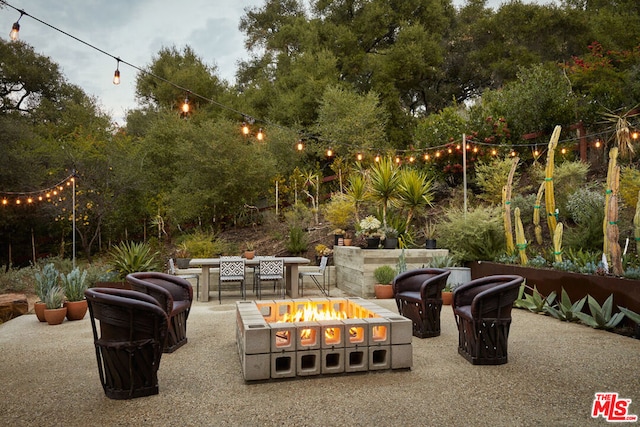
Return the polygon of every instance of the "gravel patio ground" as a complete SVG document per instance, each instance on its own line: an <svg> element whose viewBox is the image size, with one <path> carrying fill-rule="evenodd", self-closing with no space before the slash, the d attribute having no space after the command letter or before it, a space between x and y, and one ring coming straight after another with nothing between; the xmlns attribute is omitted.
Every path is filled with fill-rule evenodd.
<svg viewBox="0 0 640 427"><path fill-rule="evenodd" d="M53 326L38 322L35 315L25 315L0 325L0 412L4 426L63 426L173 426L391 426L408 425L431 426L571 426L612 425L601 418L590 418L595 392L617 392L620 398L632 399L629 413L640 415L640 340L564 322L520 310L514 310L509 343L509 363L501 366L473 366L457 354L457 331L450 306L442 308L442 336L428 339L413 338L413 366L411 370L374 372L247 384L243 381L235 341L235 304L229 297L221 304L215 299L205 303L195 302L188 323L188 343L174 353L163 355L158 375L160 388L159 395L124 401L111 400L105 397L99 380L89 316L82 320ZM394 300L379 300L379 305L395 310Z"/></svg>

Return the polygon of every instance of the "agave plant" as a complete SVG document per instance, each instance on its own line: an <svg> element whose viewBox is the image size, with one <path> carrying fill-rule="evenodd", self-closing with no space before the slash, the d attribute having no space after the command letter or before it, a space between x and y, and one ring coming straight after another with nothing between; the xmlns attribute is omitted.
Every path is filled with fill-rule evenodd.
<svg viewBox="0 0 640 427"><path fill-rule="evenodd" d="M45 302L46 296L51 288L58 284L58 272L53 263L47 263L42 269L42 270L35 273L35 291L41 302Z"/></svg>
<svg viewBox="0 0 640 427"><path fill-rule="evenodd" d="M576 314L581 312L587 298L586 296L572 304L564 288L562 288L560 300L556 306L552 306L550 305L545 308L545 311L555 318L563 321L567 321L571 322L580 320Z"/></svg>
<svg viewBox="0 0 640 427"><path fill-rule="evenodd" d="M154 270L157 252L152 252L150 247L147 243L122 242L118 245L113 247L110 252L114 269L118 274L119 279L122 280L130 273Z"/></svg>
<svg viewBox="0 0 640 427"><path fill-rule="evenodd" d="M525 289L532 289L524 284L520 286L518 297L514 303L514 306L518 308L523 308L535 313L541 313L546 312L556 298L556 294L555 291L551 292L546 298L541 295L535 286L533 287L531 295L525 293Z"/></svg>
<svg viewBox="0 0 640 427"><path fill-rule="evenodd" d="M44 299L45 304L47 309L57 309L62 307L64 299L64 293L61 287L56 285L49 289Z"/></svg>
<svg viewBox="0 0 640 427"><path fill-rule="evenodd" d="M622 311L612 315L613 299L613 293L605 301L602 306L591 295L587 295L587 300L591 315L584 313L576 313L576 315L581 321L587 325L597 329L602 329L609 330L615 328L623 319L625 315Z"/></svg>
<svg viewBox="0 0 640 427"><path fill-rule="evenodd" d="M75 267L68 275L60 274L60 278L66 299L71 302L78 301L82 301L84 298L84 293L88 286L86 281L87 275L87 271L81 272L79 267Z"/></svg>

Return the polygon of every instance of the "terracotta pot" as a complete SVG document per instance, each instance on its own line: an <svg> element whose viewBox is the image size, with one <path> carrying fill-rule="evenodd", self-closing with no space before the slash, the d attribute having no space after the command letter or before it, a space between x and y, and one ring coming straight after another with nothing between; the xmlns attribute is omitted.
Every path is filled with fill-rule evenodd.
<svg viewBox="0 0 640 427"><path fill-rule="evenodd" d="M248 251L248 250L244 252L244 255L245 259L253 259L255 255L255 251Z"/></svg>
<svg viewBox="0 0 640 427"><path fill-rule="evenodd" d="M375 296L377 299L386 299L393 298L393 289L392 285L375 284L374 286L374 290Z"/></svg>
<svg viewBox="0 0 640 427"><path fill-rule="evenodd" d="M45 322L46 320L44 316L44 311L46 307L46 303L39 301L34 303L34 311L37 317L40 322Z"/></svg>
<svg viewBox="0 0 640 427"><path fill-rule="evenodd" d="M352 243L352 239L350 238L344 238L344 246L351 246Z"/></svg>
<svg viewBox="0 0 640 427"><path fill-rule="evenodd" d="M71 321L78 320L82 320L86 314L88 308L86 299L79 301L69 301L65 302L65 306L67 309L66 318Z"/></svg>
<svg viewBox="0 0 640 427"><path fill-rule="evenodd" d="M442 291L442 296L443 304L446 305L450 305L452 304L453 296L453 292L447 291Z"/></svg>
<svg viewBox="0 0 640 427"><path fill-rule="evenodd" d="M65 307L55 309L44 309L44 315L46 320L49 325L56 325L61 324L64 320L66 316L67 312L67 308Z"/></svg>

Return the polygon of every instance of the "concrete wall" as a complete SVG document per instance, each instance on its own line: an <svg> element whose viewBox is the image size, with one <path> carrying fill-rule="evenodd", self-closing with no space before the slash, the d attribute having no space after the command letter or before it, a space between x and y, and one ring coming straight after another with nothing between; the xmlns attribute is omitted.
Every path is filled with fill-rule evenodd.
<svg viewBox="0 0 640 427"><path fill-rule="evenodd" d="M337 287L352 296L370 298L374 296L373 286L375 282L373 272L378 266L387 265L395 268L402 251L401 249L363 249L351 246L334 246L333 259L334 257L335 275ZM408 270L422 267L427 261L434 257L448 256L448 249L406 249L405 254Z"/></svg>

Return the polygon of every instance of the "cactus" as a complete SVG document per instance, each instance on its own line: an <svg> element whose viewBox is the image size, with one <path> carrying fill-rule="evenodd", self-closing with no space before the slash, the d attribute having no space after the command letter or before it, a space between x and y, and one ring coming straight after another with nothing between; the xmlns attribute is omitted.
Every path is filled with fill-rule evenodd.
<svg viewBox="0 0 640 427"><path fill-rule="evenodd" d="M515 218L515 226L516 246L518 250L520 256L521 264L524 265L528 264L528 259L526 253L527 242L525 237L524 230L520 215L520 209L516 207L514 212Z"/></svg>
<svg viewBox="0 0 640 427"><path fill-rule="evenodd" d="M636 246L636 251L640 256L640 192L639 190L638 196L638 200L636 205L636 209L633 221L634 227L634 234Z"/></svg>
<svg viewBox="0 0 640 427"><path fill-rule="evenodd" d="M619 187L620 167L617 163L618 149L615 147L610 150L610 159L607 180L607 191L605 217L605 231L604 240L606 243L606 253L609 257L612 268L613 275L622 276L624 273L622 263L621 249L619 243L618 210L618 193Z"/></svg>
<svg viewBox="0 0 640 427"><path fill-rule="evenodd" d="M552 134L548 147L547 164L545 170L545 204L547 215L547 222L551 235L554 235L557 223L555 208L555 203L553 179L554 163L554 152L559 139L561 128L560 126L556 126Z"/></svg>
<svg viewBox="0 0 640 427"><path fill-rule="evenodd" d="M542 237L542 228L540 224L540 212L542 197L544 193L545 186L545 182L542 182L538 190L534 207L533 216L533 220L535 236L536 240L539 245L542 245L543 242Z"/></svg>
<svg viewBox="0 0 640 427"><path fill-rule="evenodd" d="M509 254L512 254L515 250L513 239L511 219L511 205L512 183L516 168L519 162L519 158L514 156L508 178L507 183L502 190L503 214L504 227L506 243L506 249Z"/></svg>
<svg viewBox="0 0 640 427"><path fill-rule="evenodd" d="M562 245L563 227L563 223L557 223L556 227L554 231L553 236L554 256L555 262L560 263L562 262Z"/></svg>

